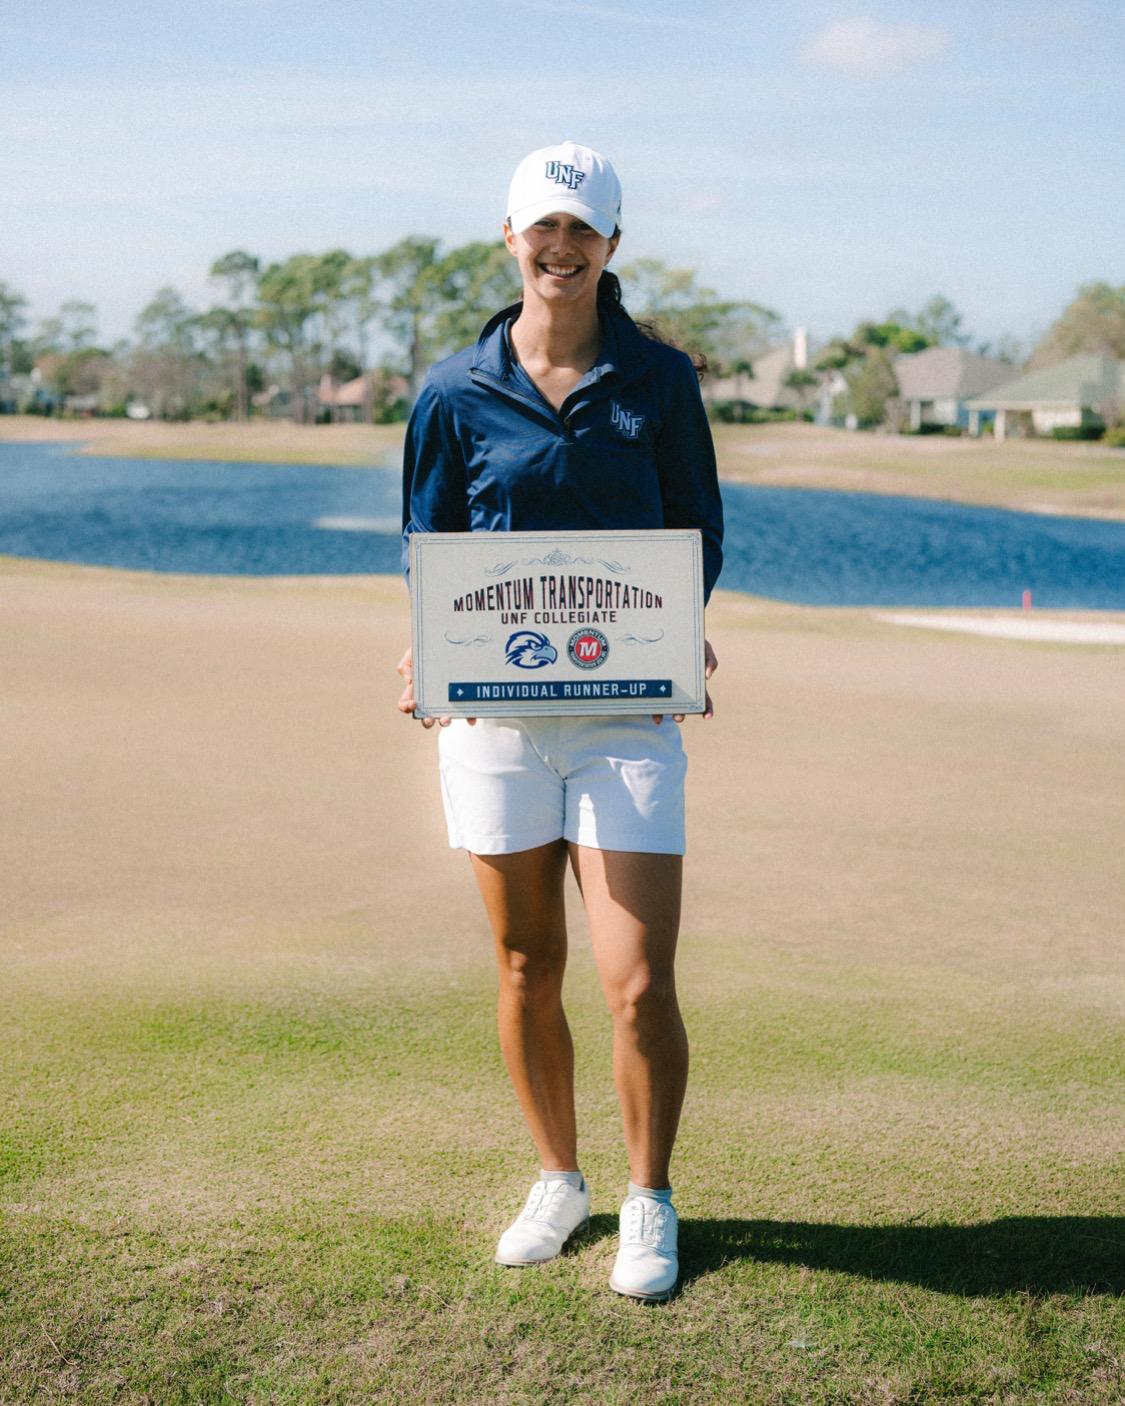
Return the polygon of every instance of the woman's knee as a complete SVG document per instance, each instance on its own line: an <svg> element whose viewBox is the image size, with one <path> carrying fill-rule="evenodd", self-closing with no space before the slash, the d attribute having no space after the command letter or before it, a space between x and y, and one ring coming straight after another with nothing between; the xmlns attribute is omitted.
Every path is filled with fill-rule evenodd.
<svg viewBox="0 0 1125 1406"><path fill-rule="evenodd" d="M607 1006L615 1020L631 1026L641 1026L651 1021L662 1022L678 1013L678 999L673 971L661 971L645 966L637 969L620 979L606 984L605 991Z"/></svg>
<svg viewBox="0 0 1125 1406"><path fill-rule="evenodd" d="M556 999L561 992L566 964L566 948L557 943L529 946L511 946L501 943L498 947L498 964L502 987L522 1000Z"/></svg>

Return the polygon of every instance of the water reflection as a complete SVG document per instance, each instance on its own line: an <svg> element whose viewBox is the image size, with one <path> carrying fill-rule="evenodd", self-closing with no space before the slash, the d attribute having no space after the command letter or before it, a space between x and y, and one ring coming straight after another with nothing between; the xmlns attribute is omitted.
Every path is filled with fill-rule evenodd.
<svg viewBox="0 0 1125 1406"><path fill-rule="evenodd" d="M68 445L0 444L0 553L147 570L225 574L344 574L399 571L400 479L396 468L351 469L197 461L114 459L74 454ZM1125 609L1125 523L1055 517L880 495L723 485L728 530L722 587L808 604L839 605L1019 606L1024 589L1043 607Z"/></svg>

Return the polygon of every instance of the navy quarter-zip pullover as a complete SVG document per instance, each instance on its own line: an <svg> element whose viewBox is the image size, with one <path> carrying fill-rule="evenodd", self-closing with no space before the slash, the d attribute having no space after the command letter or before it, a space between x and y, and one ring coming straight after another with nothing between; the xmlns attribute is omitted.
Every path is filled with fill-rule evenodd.
<svg viewBox="0 0 1125 1406"><path fill-rule="evenodd" d="M409 582L409 535L415 531L474 531L699 528L702 532L704 599L708 600L722 566L723 514L712 438L694 367L687 354L646 337L622 308L599 302L601 344L597 360L556 412L513 356L508 329L521 307L518 303L497 313L485 326L476 345L439 362L429 372L410 417L404 447L403 522L403 572Z"/></svg>

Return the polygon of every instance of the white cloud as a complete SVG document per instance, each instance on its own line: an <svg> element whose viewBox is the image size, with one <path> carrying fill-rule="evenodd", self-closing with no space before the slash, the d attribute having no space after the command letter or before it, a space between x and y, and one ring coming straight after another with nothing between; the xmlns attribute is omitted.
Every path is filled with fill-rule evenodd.
<svg viewBox="0 0 1125 1406"><path fill-rule="evenodd" d="M808 42L800 54L804 60L854 75L879 75L897 72L921 60L942 55L950 45L949 32L936 26L914 24L887 24L866 15L832 22Z"/></svg>

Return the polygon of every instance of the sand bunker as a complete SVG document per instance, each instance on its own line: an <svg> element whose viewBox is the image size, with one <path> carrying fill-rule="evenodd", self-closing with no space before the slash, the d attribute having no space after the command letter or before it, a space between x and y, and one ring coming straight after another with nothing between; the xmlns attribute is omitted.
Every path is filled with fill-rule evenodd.
<svg viewBox="0 0 1125 1406"><path fill-rule="evenodd" d="M964 615L927 615L904 613L877 613L875 618L887 622L918 627L1032 641L1084 644L1125 645L1125 623L1117 622L1059 620L1032 616L1024 617L1000 616L983 617Z"/></svg>

